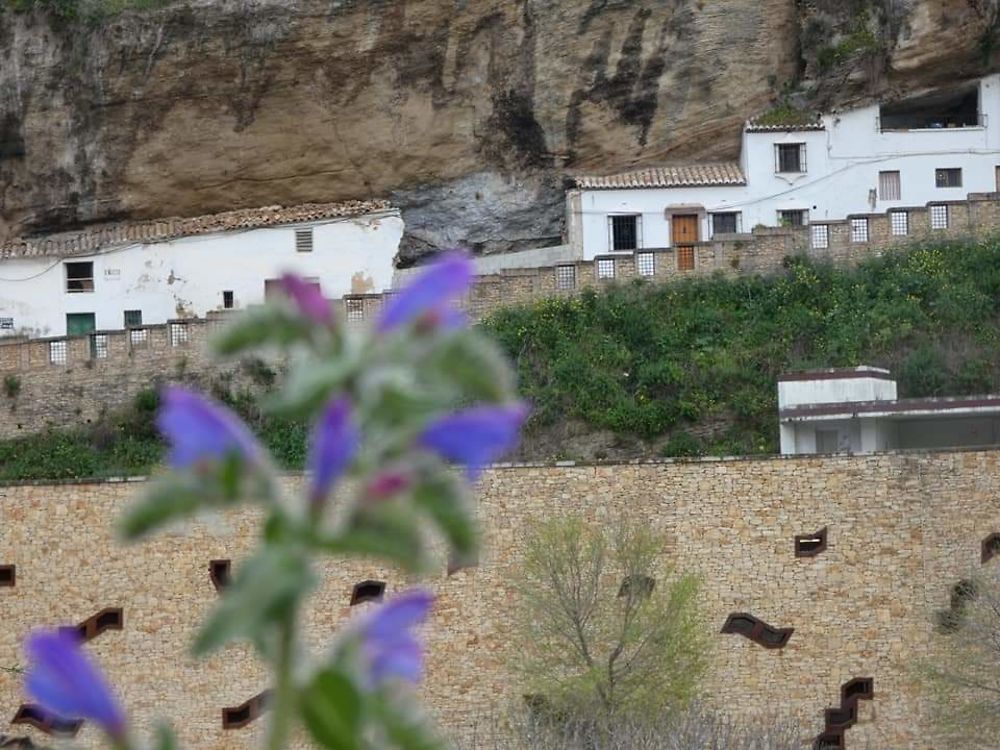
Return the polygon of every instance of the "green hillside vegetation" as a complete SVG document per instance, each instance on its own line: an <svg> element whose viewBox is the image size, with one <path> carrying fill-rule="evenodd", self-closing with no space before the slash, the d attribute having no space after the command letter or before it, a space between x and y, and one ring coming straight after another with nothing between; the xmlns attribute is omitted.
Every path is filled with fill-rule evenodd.
<svg viewBox="0 0 1000 750"><path fill-rule="evenodd" d="M776 377L789 369L867 364L889 367L898 377L902 396L956 395L1000 391L1000 238L986 241L947 242L904 249L870 261L855 270L844 270L798 258L788 260L785 273L772 277L691 279L660 286L641 281L571 298L553 298L534 305L502 311L484 323L516 362L523 394L535 405L521 457L534 459L571 458L586 459L772 453L777 451ZM132 407L95 425L0 442L0 480L59 479L147 474L160 462L164 450L153 425L157 394L141 392ZM307 426L261 414L251 393L212 386L215 395L230 404L251 424L285 469L300 469L304 464ZM586 439L573 442L563 439L567 422Z"/></svg>
<svg viewBox="0 0 1000 750"><path fill-rule="evenodd" d="M602 294L588 292L577 298L554 298L526 308L503 310L485 323L516 361L523 393L534 403L533 431L544 432L572 419L592 430L610 431L635 451L671 456L769 453L778 451L776 376L790 369L868 364L889 367L898 378L901 396L955 395L1000 390L1000 238L987 241L945 242L899 250L849 271L799 258L786 260L786 273L776 277L708 278L657 286L642 281L621 285ZM558 456L558 439L539 443ZM567 454L562 458L596 458Z"/></svg>

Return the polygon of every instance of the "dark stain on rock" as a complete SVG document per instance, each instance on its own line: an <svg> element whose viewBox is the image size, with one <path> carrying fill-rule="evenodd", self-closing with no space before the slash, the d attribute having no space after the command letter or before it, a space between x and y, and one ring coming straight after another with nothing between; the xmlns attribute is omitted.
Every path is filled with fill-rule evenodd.
<svg viewBox="0 0 1000 750"><path fill-rule="evenodd" d="M25 143L23 131L23 124L20 118L13 112L8 112L0 122L0 160L19 157L23 157L26 153Z"/></svg>

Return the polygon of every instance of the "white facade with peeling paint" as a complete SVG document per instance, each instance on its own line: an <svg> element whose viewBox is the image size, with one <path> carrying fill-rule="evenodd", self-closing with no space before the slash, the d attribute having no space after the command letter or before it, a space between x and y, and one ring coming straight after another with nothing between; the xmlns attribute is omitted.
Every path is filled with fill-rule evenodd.
<svg viewBox="0 0 1000 750"><path fill-rule="evenodd" d="M392 288L393 264L404 227L398 211L390 208L362 214L271 226L244 228L148 242L113 243L89 253L55 254L36 243L47 254L28 256L11 255L0 260L0 334L34 337L59 336L91 330L115 330L130 325L163 323L173 319L205 316L209 311L244 308L264 302L266 284L291 271L317 282L327 297L378 292Z"/></svg>

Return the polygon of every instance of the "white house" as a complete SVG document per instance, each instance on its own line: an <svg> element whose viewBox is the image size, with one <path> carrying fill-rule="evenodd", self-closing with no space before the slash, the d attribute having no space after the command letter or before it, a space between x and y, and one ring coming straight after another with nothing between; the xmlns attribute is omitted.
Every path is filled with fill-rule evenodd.
<svg viewBox="0 0 1000 750"><path fill-rule="evenodd" d="M781 454L867 453L895 449L926 449L983 447L1000 445L1000 395L903 399L898 399L896 384L887 370L871 367L859 367L851 369L830 369L790 373L780 377L778 387Z"/></svg>
<svg viewBox="0 0 1000 750"><path fill-rule="evenodd" d="M290 208L272 207L223 213L193 218L119 224L41 238L12 241L0 246L0 333L33 337L59 336L166 322L172 319L205 316L209 311L241 308L262 302L283 273L290 270L317 282L327 297L376 292L392 287L393 263L404 228L398 210L379 200L331 204L314 204Z"/></svg>
<svg viewBox="0 0 1000 750"><path fill-rule="evenodd" d="M590 260L599 255L669 247L678 248L678 265L693 261L693 254L683 252L687 243L709 240L716 235L750 231L755 226L801 225L902 208L965 199L968 193L997 191L1000 180L1000 75L992 75L975 83L901 101L816 117L814 121L775 125L762 118L745 123L740 162L651 168L607 176L580 176L567 196L567 232L578 257ZM907 213L893 215L893 232L908 234ZM824 232L815 229L814 246L824 248ZM932 211L932 222L947 221L947 211ZM853 232L866 232L867 223L859 221Z"/></svg>

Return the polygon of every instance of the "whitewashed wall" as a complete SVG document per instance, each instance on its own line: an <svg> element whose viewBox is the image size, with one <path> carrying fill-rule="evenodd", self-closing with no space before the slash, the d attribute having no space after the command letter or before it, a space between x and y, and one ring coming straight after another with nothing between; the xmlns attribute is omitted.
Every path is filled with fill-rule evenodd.
<svg viewBox="0 0 1000 750"><path fill-rule="evenodd" d="M980 81L980 112L985 115L982 127L879 132L877 105L824 117L825 131L771 132L744 132L741 162L749 184L742 186L572 191L567 201L570 243L580 248L584 259L610 252L608 216L618 213L638 213L642 215L640 246L650 248L670 246L669 212L688 206L692 212L705 212L700 229L700 239L711 238L709 213L716 211L740 211L742 232L759 225L776 226L780 210L808 209L810 221L845 219L848 215L878 212L901 206L923 206L932 201L963 200L968 193L997 191L996 167L1000 165L1000 75L993 75ZM806 143L806 174L775 174L775 144L783 143ZM877 196L879 171L900 171L901 193L899 201L884 201ZM936 188L935 171L939 168L962 168L961 188Z"/></svg>
<svg viewBox="0 0 1000 750"><path fill-rule="evenodd" d="M378 292L391 288L394 261L404 225L397 211L363 216L182 238L167 242L113 247L94 255L62 259L50 257L5 260L0 265L0 317L13 318L14 327L2 333L35 336L57 336L66 334L66 315L72 313L95 313L97 330L122 329L125 310L141 310L144 324L162 323L174 318L198 316L223 308L223 290L233 290L235 309L263 302L265 280L277 278L288 270L318 280L324 293L332 299L350 293ZM94 261L94 292L67 293L65 262ZM313 252L295 252L295 229L313 227Z"/></svg>

